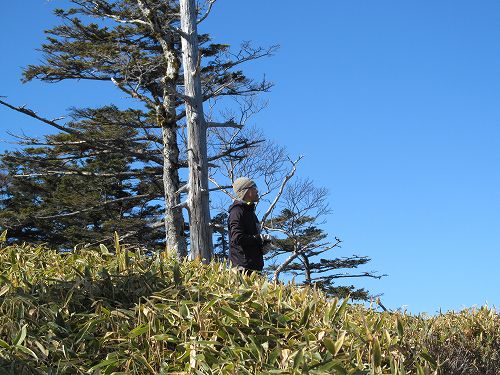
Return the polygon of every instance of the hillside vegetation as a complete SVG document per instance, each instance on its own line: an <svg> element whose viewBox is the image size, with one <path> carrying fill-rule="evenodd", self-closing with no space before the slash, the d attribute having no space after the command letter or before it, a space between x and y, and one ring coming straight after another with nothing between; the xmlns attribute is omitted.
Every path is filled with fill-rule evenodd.
<svg viewBox="0 0 500 375"><path fill-rule="evenodd" d="M497 375L500 367L500 318L494 309L485 307L431 317L417 317L402 313L379 312L357 305L348 304L346 300L329 299L317 290L287 285L275 285L258 276L243 277L220 264L204 265L198 262L179 262L167 256L147 256L116 243L112 253L105 247L62 254L40 246L21 245L3 246L0 251L0 374L267 374L438 374Z"/></svg>

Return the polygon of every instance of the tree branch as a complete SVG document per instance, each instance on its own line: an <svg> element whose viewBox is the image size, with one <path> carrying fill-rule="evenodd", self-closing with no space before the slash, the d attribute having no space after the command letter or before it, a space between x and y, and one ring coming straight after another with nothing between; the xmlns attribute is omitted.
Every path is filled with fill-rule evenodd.
<svg viewBox="0 0 500 375"><path fill-rule="evenodd" d="M146 103L151 107L154 108L159 102L157 103L144 95L143 95L139 93L135 90L130 90L124 87L122 83L118 82L115 78L112 77L111 80L118 88L124 92L132 97L140 100Z"/></svg>
<svg viewBox="0 0 500 375"><path fill-rule="evenodd" d="M130 237L139 232L142 228L136 230L130 231L123 235L124 236L118 236L120 241L126 238ZM159 221L146 226L152 229L154 229L162 227L165 225L164 221ZM100 241L88 244L87 247L94 246L106 241L115 239L114 238L114 236L110 236L112 237L106 237L104 238Z"/></svg>
<svg viewBox="0 0 500 375"><path fill-rule="evenodd" d="M67 213L45 216L35 216L34 219L53 219L58 218L69 217L77 215L81 213L87 212L111 204L127 201L138 199L146 198L150 197L153 198L156 196L152 194L143 194L141 195L136 195L136 196L120 198L108 201L102 202L98 204L85 209L80 210Z"/></svg>
<svg viewBox="0 0 500 375"><path fill-rule="evenodd" d="M64 171L50 171L50 170L43 173L39 173L25 174L14 175L15 178L28 178L43 177L51 175L76 175L98 177L130 177L147 175L160 176L162 174L155 171L147 171L141 170L124 172L108 173L97 173L82 171L70 171L72 170Z"/></svg>
<svg viewBox="0 0 500 375"><path fill-rule="evenodd" d="M233 187L231 186L223 186L219 185L215 179L209 176L208 178L210 182L212 182L216 187L216 189L210 189L210 191L222 191L232 199L237 199L226 189L229 189Z"/></svg>
<svg viewBox="0 0 500 375"><path fill-rule="evenodd" d="M197 24L199 24L205 20L209 15L216 0L208 0L208 8L204 15L198 20L197 19Z"/></svg>
<svg viewBox="0 0 500 375"><path fill-rule="evenodd" d="M206 124L208 129L209 128L233 128L242 129L244 125L235 123L234 121L229 121L224 123L208 122Z"/></svg>
<svg viewBox="0 0 500 375"><path fill-rule="evenodd" d="M235 152L250 148L262 142L265 142L262 140L256 140L258 141L246 142L239 146L238 147L230 148L224 151L217 155L208 158L209 162L217 160L230 155Z"/></svg>
<svg viewBox="0 0 500 375"><path fill-rule="evenodd" d="M275 271L273 275L273 282L277 283L280 274L291 262L301 255L301 251L294 251Z"/></svg>
<svg viewBox="0 0 500 375"><path fill-rule="evenodd" d="M50 125L61 131L78 136L83 136L80 132L74 130L58 124L53 120L49 120L38 115L32 110L24 106L16 107L0 99L0 104L1 104L16 111L27 115L40 121Z"/></svg>
<svg viewBox="0 0 500 375"><path fill-rule="evenodd" d="M277 204L283 193L285 187L289 180L294 176L298 162L303 158L302 154L298 159L293 162L292 163L292 169L284 179L276 196L274 200L268 209L263 216L261 220L261 226L262 228L264 224L267 219L267 218L272 212Z"/></svg>

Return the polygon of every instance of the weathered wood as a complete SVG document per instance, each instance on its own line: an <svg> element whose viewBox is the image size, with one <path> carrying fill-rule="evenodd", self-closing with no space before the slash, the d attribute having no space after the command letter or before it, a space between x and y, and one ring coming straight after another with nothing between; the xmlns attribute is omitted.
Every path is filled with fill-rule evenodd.
<svg viewBox="0 0 500 375"><path fill-rule="evenodd" d="M180 195L177 193L180 188L180 182L178 170L179 154L177 135L176 112L176 96L172 93L176 92L176 84L179 73L180 63L171 40L166 40L162 38L162 46L164 57L167 62L167 68L165 76L162 81L163 91L163 102L164 120L162 124L163 154L163 182L165 194L165 222L167 249L176 253L179 258L183 258L187 256L187 248L186 239L184 233L184 219L182 214L182 210L177 208L180 202Z"/></svg>
<svg viewBox="0 0 500 375"><path fill-rule="evenodd" d="M205 122L203 110L203 99L199 67L199 59L196 4L195 0L180 0L181 30L184 74L185 100L187 124L189 180L188 206L190 227L190 235L191 257L195 259L200 259L207 263L211 260L213 248L212 241L212 232L210 226L210 217L208 187L207 133L207 126Z"/></svg>
<svg viewBox="0 0 500 375"><path fill-rule="evenodd" d="M164 222L166 233L166 246L168 251L175 252L179 258L187 257L187 246L184 234L184 220L181 209L179 209L180 197L178 193L180 186L180 181L178 172L179 162L179 152L177 136L177 116L176 109L177 91L176 86L180 68L180 62L174 47L172 30L166 25L161 23L156 14L144 0L138 0L138 4L154 36L160 44L166 65L166 72L161 81L163 103L155 105L157 118L157 122L161 127L162 132L163 174L163 179L165 210L165 218Z"/></svg>

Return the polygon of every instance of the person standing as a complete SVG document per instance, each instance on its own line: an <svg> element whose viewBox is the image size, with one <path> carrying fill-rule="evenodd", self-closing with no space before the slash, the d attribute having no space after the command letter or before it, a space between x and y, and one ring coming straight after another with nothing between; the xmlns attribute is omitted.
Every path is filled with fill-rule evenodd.
<svg viewBox="0 0 500 375"><path fill-rule="evenodd" d="M271 242L272 238L267 234L261 234L260 224L255 212L256 205L259 200L258 190L255 182L247 177L241 177L233 182L233 189L237 197L229 208L228 228L230 253L229 258L232 266L243 272L261 272L264 265L264 260L263 258L265 245Z"/></svg>

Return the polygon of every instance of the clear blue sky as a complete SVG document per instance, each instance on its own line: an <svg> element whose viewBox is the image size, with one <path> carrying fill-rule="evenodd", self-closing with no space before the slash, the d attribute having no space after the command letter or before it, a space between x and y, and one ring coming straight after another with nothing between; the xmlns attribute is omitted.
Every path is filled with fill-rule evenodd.
<svg viewBox="0 0 500 375"><path fill-rule="evenodd" d="M384 293L382 300L389 308L407 307L409 311L431 313L485 304L500 305L500 2L491 0L474 1L454 0L373 1L331 0L301 1L257 0L248 1L218 0L211 16L200 29L212 34L215 40L235 45L245 39L261 45L281 44L276 56L245 67L246 71L258 77L264 74L277 85L268 96L269 106L252 120L270 137L287 146L292 155L305 154L299 173L330 189L333 213L324 228L344 241L340 256L353 254L366 255L372 258L369 268L389 275L381 280L362 280L357 284L368 287L373 293ZM123 96L108 85L98 86L74 82L53 85L36 83L20 85L21 67L37 62L40 57L35 50L44 39L42 31L55 23L51 10L65 1L28 0L3 4L1 18L0 94L17 104L29 104L49 116L58 117L70 106L87 106L121 100ZM28 134L43 134L42 126L0 107L0 138L6 138L5 131L22 129Z"/></svg>

